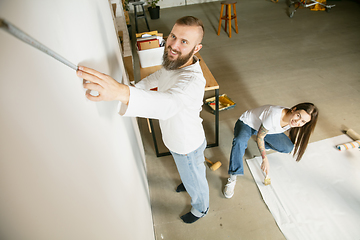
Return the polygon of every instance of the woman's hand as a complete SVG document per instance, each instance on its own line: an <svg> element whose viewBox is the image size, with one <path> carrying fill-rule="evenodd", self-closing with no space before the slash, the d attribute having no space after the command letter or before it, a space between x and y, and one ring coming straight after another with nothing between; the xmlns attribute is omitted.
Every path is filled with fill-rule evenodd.
<svg viewBox="0 0 360 240"><path fill-rule="evenodd" d="M265 157L262 162L261 167L262 171L264 171L266 175L266 177L269 173L269 169L270 167L267 157Z"/></svg>
<svg viewBox="0 0 360 240"><path fill-rule="evenodd" d="M261 169L268 175L269 171L269 163L266 155L265 144L264 139L268 132L268 130L261 124L260 128L259 128L256 140L258 147L259 150L262 157L263 161L261 165Z"/></svg>
<svg viewBox="0 0 360 240"><path fill-rule="evenodd" d="M99 72L93 69L84 67L80 65L77 72L78 77L85 79L83 85L86 90L86 96L89 100L94 101L109 101L118 100L126 104L128 104L130 94L130 90L128 86L120 83L115 80L109 76L105 74ZM94 96L89 93L93 90L98 92L99 94L98 96Z"/></svg>

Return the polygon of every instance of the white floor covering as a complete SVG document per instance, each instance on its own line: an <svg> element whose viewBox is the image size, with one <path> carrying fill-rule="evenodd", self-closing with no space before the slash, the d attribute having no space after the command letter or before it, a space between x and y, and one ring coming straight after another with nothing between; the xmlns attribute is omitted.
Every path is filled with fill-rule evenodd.
<svg viewBox="0 0 360 240"><path fill-rule="evenodd" d="M261 156L246 161L263 198L284 236L290 240L297 239L301 240L312 239L343 240L347 239L352 240L360 239L360 149L353 149L340 151L334 146L352 141L346 134L309 144L307 149L301 161L297 163L291 154L273 153L269 155L271 185L265 186L263 182L264 175L260 168Z"/></svg>

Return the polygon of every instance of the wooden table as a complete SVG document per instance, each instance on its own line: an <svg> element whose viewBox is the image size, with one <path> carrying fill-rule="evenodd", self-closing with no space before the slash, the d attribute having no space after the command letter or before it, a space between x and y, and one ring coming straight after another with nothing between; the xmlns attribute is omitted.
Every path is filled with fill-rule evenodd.
<svg viewBox="0 0 360 240"><path fill-rule="evenodd" d="M203 72L203 74L206 80L205 91L215 90L215 101L216 105L214 114L215 116L215 142L207 145L207 148L215 147L219 145L219 86L209 69L199 53L196 53L195 56L199 58L201 67ZM156 153L157 157L165 156L170 155L170 152L167 152L159 153L157 143L157 141L152 120L153 119L149 119L149 123L154 143ZM140 66L140 75L141 79L142 79L162 68L161 64L160 66L156 66L145 68L141 68Z"/></svg>

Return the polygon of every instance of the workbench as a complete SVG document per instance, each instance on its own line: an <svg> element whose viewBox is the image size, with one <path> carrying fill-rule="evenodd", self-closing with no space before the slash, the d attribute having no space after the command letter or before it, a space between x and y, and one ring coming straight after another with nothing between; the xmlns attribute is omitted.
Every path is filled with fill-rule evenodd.
<svg viewBox="0 0 360 240"><path fill-rule="evenodd" d="M207 148L215 147L219 145L219 86L206 64L199 53L194 54L200 61L200 65L202 69L204 77L206 80L205 91L209 91L214 90L215 92L215 104L216 104L214 113L215 117L215 142L207 145ZM148 118L148 122L150 127L150 131L152 135L156 154L158 158L159 157L166 156L172 154L169 152L164 152L160 153L158 149L157 140L154 127L153 120ZM140 65L140 75L141 79L142 79L162 68L162 64L157 66L143 68L142 69Z"/></svg>

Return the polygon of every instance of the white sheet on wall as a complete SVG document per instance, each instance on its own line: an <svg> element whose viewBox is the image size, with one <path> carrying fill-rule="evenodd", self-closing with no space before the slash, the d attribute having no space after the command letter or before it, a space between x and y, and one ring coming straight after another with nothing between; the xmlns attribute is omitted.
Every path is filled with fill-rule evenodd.
<svg viewBox="0 0 360 240"><path fill-rule="evenodd" d="M261 157L246 160L252 174L265 202L285 237L290 240L324 240L349 240L360 239L360 149L353 149L340 152L334 147L338 144L348 142L352 140L344 134L336 137L309 144L308 148L300 162L296 162L294 158L289 154L275 153L269 154L271 185L265 186L263 182L263 174L260 169Z"/></svg>
<svg viewBox="0 0 360 240"><path fill-rule="evenodd" d="M55 240L90 239L142 239L153 240L154 236L150 202L143 149L137 125L133 118L121 117L118 113L118 101L94 103L86 99L81 79L77 77L74 70L5 32L0 29L0 110L0 239ZM58 1L38 0L34 1L22 0L0 0L0 17L5 19L76 65L80 64L93 68L110 75L119 81L123 80L123 66L119 43L114 26L109 2L102 0L70 0Z"/></svg>

